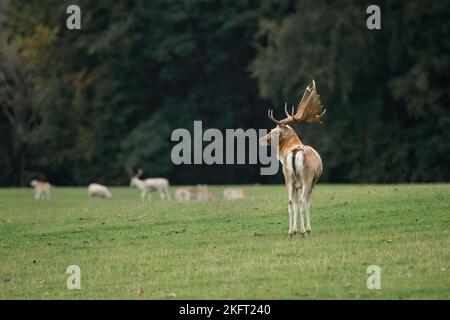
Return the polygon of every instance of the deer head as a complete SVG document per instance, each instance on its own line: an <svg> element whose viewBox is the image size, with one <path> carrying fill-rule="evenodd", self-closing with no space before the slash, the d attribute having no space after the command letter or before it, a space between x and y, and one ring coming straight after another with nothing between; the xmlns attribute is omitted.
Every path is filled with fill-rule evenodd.
<svg viewBox="0 0 450 320"><path fill-rule="evenodd" d="M141 180L139 179L142 175L143 172L142 169L138 169L137 173L133 175L132 171L129 172L131 172L131 176L130 185L132 187L137 187L139 188Z"/></svg>
<svg viewBox="0 0 450 320"><path fill-rule="evenodd" d="M320 97L317 93L315 82L313 79L312 87L308 84L294 114L294 106L292 106L292 111L290 114L287 109L287 103L285 103L285 110L286 118L279 120L275 119L273 115L273 110L269 109L268 112L268 118L278 125L266 135L260 139L260 143L264 145L271 145L271 140L274 139L280 143L288 137L296 136L295 132L288 124L295 122L318 123L322 123L321 118L325 113L326 109L324 110L320 100Z"/></svg>

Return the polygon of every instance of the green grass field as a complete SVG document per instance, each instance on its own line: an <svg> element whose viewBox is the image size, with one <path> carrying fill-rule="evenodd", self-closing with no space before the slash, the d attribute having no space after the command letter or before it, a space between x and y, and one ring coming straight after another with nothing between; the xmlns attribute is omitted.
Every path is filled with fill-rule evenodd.
<svg viewBox="0 0 450 320"><path fill-rule="evenodd" d="M248 199L231 202L221 200L222 187L213 188L218 200L208 203L163 203L155 193L152 200L140 202L138 190L127 188L112 188L113 200L88 199L85 188L55 188L55 199L48 201L34 201L31 189L0 189L0 299L302 299L450 299L450 185L331 185L319 184L312 193L312 221L313 235L289 239L286 194L283 186L247 186ZM66 267L77 264L81 269L81 290L68 290ZM367 289L367 268L371 265L381 266L381 290Z"/></svg>

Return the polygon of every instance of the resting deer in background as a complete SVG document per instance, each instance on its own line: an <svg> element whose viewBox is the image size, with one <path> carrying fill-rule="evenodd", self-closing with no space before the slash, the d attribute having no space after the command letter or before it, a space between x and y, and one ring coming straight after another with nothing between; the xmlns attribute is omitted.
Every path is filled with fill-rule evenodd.
<svg viewBox="0 0 450 320"><path fill-rule="evenodd" d="M214 200L215 198L214 194L209 188L207 185L197 185L197 192L196 199L199 201L207 201Z"/></svg>
<svg viewBox="0 0 450 320"><path fill-rule="evenodd" d="M246 195L244 190L239 188L226 188L225 190L224 188L223 195L225 200L234 200L245 199Z"/></svg>
<svg viewBox="0 0 450 320"><path fill-rule="evenodd" d="M192 200L203 201L207 201L214 200L215 198L214 193L209 189L207 185L198 185L195 187L182 187L177 189L175 193L175 197L177 202L187 202Z"/></svg>
<svg viewBox="0 0 450 320"><path fill-rule="evenodd" d="M273 116L273 110L268 109L268 117L278 125L266 135L260 139L260 144L270 146L273 141L278 141L277 157L282 164L284 177L289 199L288 205L289 217L289 236L295 236L297 232L297 216L298 208L300 208L300 232L303 236L307 233L311 233L310 210L310 204L312 189L314 185L321 176L323 168L320 156L313 148L302 143L292 127L287 124L295 122L322 123L320 119L326 112L321 104L320 97L317 93L314 79L312 87L308 86L305 91L295 113L293 106L291 115L287 109L287 102L285 106L286 119L276 120ZM306 210L306 230L304 223L304 213Z"/></svg>
<svg viewBox="0 0 450 320"><path fill-rule="evenodd" d="M175 192L175 198L177 202L187 202L196 198L196 188L192 187L180 187L182 188L177 188L177 190Z"/></svg>
<svg viewBox="0 0 450 320"><path fill-rule="evenodd" d="M162 200L172 200L169 191L169 181L164 178L150 178L143 180L139 178L143 173L141 169L138 169L138 173L131 178L130 185L132 187L136 187L141 190L141 199L145 199L150 193L154 191L158 191Z"/></svg>

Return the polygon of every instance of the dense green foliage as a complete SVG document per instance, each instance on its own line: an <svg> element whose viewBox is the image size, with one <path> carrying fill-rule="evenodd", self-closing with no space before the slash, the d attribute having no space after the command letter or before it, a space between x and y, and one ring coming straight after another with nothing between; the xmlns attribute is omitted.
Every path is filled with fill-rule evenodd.
<svg viewBox="0 0 450 320"><path fill-rule="evenodd" d="M76 1L82 10L82 31L68 31L65 26L67 1L52 0L38 1L1 1L0 88L0 186L23 185L36 176L60 185L85 184L94 181L117 185L127 182L126 167L142 167L148 176L168 176L173 183L227 183L280 181L280 177L260 177L258 166L173 166L170 160L171 143L170 134L176 128L191 128L194 120L203 120L204 128L268 128L273 125L266 118L267 106L276 106L276 114L281 115L283 102L296 103L307 82L315 78L324 104L328 111L324 126L298 126L300 136L304 143L313 145L322 155L325 170L322 181L341 182L377 182L450 181L450 137L449 90L450 44L448 16L450 1L431 2L424 6L421 1L378 1L382 14L382 30L369 31L366 27L366 3L355 1L284 1L140 0L126 1Z"/></svg>
<svg viewBox="0 0 450 320"><path fill-rule="evenodd" d="M152 200L140 202L138 190L112 187L113 200L89 199L84 188L55 188L55 199L48 201L34 201L31 189L0 189L0 299L278 299L449 299L450 273L450 231L449 227L450 189L449 184L380 186L376 185L320 185L314 190L312 206L312 235L289 239L285 189L281 186L245 186L249 198L238 201L221 200L221 188L212 188L218 198L215 202L182 204L162 202L154 196ZM67 290L67 266L76 264L81 269L81 290ZM367 268L371 265L381 266L381 290L368 290L367 285Z"/></svg>

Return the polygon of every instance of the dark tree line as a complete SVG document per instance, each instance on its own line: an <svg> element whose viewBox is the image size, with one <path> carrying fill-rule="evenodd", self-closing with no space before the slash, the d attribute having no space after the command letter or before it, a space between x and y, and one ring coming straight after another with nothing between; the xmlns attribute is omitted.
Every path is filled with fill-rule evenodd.
<svg viewBox="0 0 450 320"><path fill-rule="evenodd" d="M428 2L425 7L422 1L377 1L382 13L382 30L366 29L366 7L372 3L361 1L311 1L242 0L234 1L191 0L76 1L82 11L82 31L69 31L66 27L66 9L72 2L56 0L34 1L0 1L0 169L0 186L26 185L32 178L46 179L58 185L86 184L95 181L108 184L122 184L128 181L127 167L142 168L148 176L168 176L173 183L244 183L281 181L280 177L260 177L258 166L243 165L225 166L176 166L171 164L170 153L173 146L169 136L175 128L192 128L194 120L202 120L204 128L268 128L272 126L266 116L267 107L275 107L275 113L281 114L284 101L295 104L309 81L315 79L327 112L324 126L300 125L297 131L304 143L313 145L322 155L325 170L322 182L422 182L450 180L450 127L449 100L450 40L449 23L450 1Z"/></svg>

